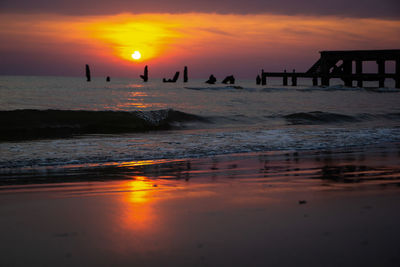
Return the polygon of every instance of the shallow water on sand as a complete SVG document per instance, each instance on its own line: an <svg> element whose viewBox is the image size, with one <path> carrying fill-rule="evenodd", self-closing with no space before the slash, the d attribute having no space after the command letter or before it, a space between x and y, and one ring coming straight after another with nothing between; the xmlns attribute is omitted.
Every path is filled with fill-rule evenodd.
<svg viewBox="0 0 400 267"><path fill-rule="evenodd" d="M2 186L0 192L0 229L2 229L0 266L46 265L69 266L74 265L167 266L263 266L267 265L292 266L396 266L400 263L398 241L400 237L398 207L400 200L400 167L399 147L371 147L337 151L278 152L217 156L209 159L167 160L156 162L133 162L84 170L80 168L62 173L67 177L61 178L62 172L48 173L54 180L52 184L16 185ZM55 183L58 181L75 181L75 183Z"/></svg>

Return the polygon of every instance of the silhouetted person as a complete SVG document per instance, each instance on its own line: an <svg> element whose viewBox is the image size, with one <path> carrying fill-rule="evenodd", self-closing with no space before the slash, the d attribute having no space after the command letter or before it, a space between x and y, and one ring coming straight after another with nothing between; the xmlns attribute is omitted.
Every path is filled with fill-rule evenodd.
<svg viewBox="0 0 400 267"><path fill-rule="evenodd" d="M174 83L178 80L180 72L176 72L173 78L171 79L165 80L167 79L163 78L163 82L167 82Z"/></svg>
<svg viewBox="0 0 400 267"><path fill-rule="evenodd" d="M188 69L186 65L184 68L184 78L183 82L185 83L188 82Z"/></svg>
<svg viewBox="0 0 400 267"><path fill-rule="evenodd" d="M217 80L212 73L209 78L205 83L211 84L215 84L215 83Z"/></svg>
<svg viewBox="0 0 400 267"><path fill-rule="evenodd" d="M261 79L260 75L257 75L256 80L256 84L259 85L261 84Z"/></svg>
<svg viewBox="0 0 400 267"><path fill-rule="evenodd" d="M222 82L224 84L229 84L227 83L232 84L233 84L235 83L235 79L233 75L229 75L231 76L227 76Z"/></svg>
<svg viewBox="0 0 400 267"><path fill-rule="evenodd" d="M86 65L86 74L87 82L90 82L91 81L91 77L89 65L87 63Z"/></svg>
<svg viewBox="0 0 400 267"><path fill-rule="evenodd" d="M144 69L144 75L140 75L140 76L143 80L145 82L149 81L148 80L148 66L146 65Z"/></svg>
<svg viewBox="0 0 400 267"><path fill-rule="evenodd" d="M107 82L110 82L110 76L107 76L106 79Z"/></svg>

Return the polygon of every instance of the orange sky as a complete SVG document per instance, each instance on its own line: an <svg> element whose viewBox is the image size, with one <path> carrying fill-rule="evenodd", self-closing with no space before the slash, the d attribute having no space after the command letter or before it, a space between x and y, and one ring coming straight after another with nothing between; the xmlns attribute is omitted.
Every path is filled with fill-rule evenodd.
<svg viewBox="0 0 400 267"><path fill-rule="evenodd" d="M34 74L81 75L83 64L91 64L93 76L117 76L136 77L142 70L144 65L149 65L151 73L157 77L169 76L176 70L182 69L184 65L188 65L193 77L206 77L212 72L216 74L234 74L240 77L251 77L261 68L271 71L279 71L285 68L305 71L319 56L318 51L325 50L356 49L393 49L400 48L400 21L396 20L310 16L262 15L226 15L202 13L172 14L143 14L135 15L126 13L117 15L101 16L21 15L1 15L0 20L0 55L6 64L0 67L0 74ZM130 55L136 50L143 54L140 60L134 61Z"/></svg>

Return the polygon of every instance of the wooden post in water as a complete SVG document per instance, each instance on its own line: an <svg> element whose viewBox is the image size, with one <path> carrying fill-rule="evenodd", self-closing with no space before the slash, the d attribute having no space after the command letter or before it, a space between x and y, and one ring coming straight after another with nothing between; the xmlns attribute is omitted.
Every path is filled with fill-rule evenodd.
<svg viewBox="0 0 400 267"><path fill-rule="evenodd" d="M267 78L265 72L264 74L264 69L262 69L262 76L261 74L262 81L262 85L266 85L267 83Z"/></svg>
<svg viewBox="0 0 400 267"><path fill-rule="evenodd" d="M356 63L356 74L358 75L362 75L362 62L361 60L357 60ZM363 87L363 80L360 76L357 80L357 87Z"/></svg>
<svg viewBox="0 0 400 267"><path fill-rule="evenodd" d="M284 70L283 81L283 86L287 86L288 84L288 78L286 69Z"/></svg>
<svg viewBox="0 0 400 267"><path fill-rule="evenodd" d="M86 64L86 69L85 67L87 81L88 82L92 81L91 80L91 76L90 69L88 64Z"/></svg>
<svg viewBox="0 0 400 267"><path fill-rule="evenodd" d="M377 60L378 68L378 74L380 75L384 75L385 73L385 61L381 59L379 60ZM385 86L384 84L385 82L385 78L379 78L379 87L381 88Z"/></svg>
<svg viewBox="0 0 400 267"><path fill-rule="evenodd" d="M144 74L139 76L141 77L139 78L142 78L144 82L147 82L148 80L148 66L146 65L144 69Z"/></svg>
<svg viewBox="0 0 400 267"><path fill-rule="evenodd" d="M186 83L188 82L188 69L186 65L184 68L184 77L183 82Z"/></svg>
<svg viewBox="0 0 400 267"><path fill-rule="evenodd" d="M293 69L292 82L292 86L297 86L297 76L295 74L295 69Z"/></svg>

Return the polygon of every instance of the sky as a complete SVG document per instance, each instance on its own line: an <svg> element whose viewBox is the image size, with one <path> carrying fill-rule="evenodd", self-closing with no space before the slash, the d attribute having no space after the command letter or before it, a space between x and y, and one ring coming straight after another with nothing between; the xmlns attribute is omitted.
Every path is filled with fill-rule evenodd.
<svg viewBox="0 0 400 267"><path fill-rule="evenodd" d="M138 1L126 0L52 0L0 0L0 75L45 75L78 76L83 75L85 63L91 66L93 76L132 77L137 78L143 71L144 66L148 64L150 77L170 77L187 64L191 78L207 78L211 73L220 76L233 74L237 77L252 78L263 68L267 71L282 71L283 69L305 71L319 58L319 51L326 50L383 49L400 49L400 3L396 0L348 0L326 1L310 0L302 1L288 0L206 1L176 0L165 1L159 0ZM138 50L142 57L137 61L130 56Z"/></svg>

